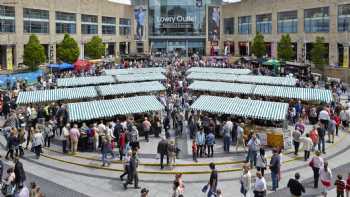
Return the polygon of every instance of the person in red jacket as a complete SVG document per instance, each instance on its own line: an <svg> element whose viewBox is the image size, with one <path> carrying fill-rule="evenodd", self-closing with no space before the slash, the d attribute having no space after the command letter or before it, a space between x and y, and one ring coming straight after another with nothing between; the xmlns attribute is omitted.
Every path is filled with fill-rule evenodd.
<svg viewBox="0 0 350 197"><path fill-rule="evenodd" d="M340 126L341 120L339 114L335 114L334 117L334 119L336 123L336 136L338 136L339 124Z"/></svg>
<svg viewBox="0 0 350 197"><path fill-rule="evenodd" d="M120 160L124 159L123 158L125 148L126 140L126 136L124 128L119 135L119 139L118 143L119 149Z"/></svg>

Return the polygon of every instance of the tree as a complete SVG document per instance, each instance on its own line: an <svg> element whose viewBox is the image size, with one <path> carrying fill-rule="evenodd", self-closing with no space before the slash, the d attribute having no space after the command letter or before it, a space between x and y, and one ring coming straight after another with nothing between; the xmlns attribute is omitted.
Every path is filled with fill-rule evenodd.
<svg viewBox="0 0 350 197"><path fill-rule="evenodd" d="M311 56L311 60L312 62L315 66L317 68L324 74L324 68L326 64L326 59L325 57L327 53L327 49L324 44L324 40L325 41L323 37L316 37L316 41L312 44Z"/></svg>
<svg viewBox="0 0 350 197"><path fill-rule="evenodd" d="M87 57L94 59L98 59L102 57L105 53L105 44L103 44L102 39L100 37L96 36L94 36L89 42L85 44L85 53Z"/></svg>
<svg viewBox="0 0 350 197"><path fill-rule="evenodd" d="M282 35L282 36L279 43L278 44L278 58L286 61L290 61L293 58L294 54L294 53L290 36L288 35L290 34L285 34L287 35Z"/></svg>
<svg viewBox="0 0 350 197"><path fill-rule="evenodd" d="M73 38L68 35L70 34L65 34L63 39L62 42L57 45L57 52L56 50L57 58L60 60L64 62L71 63L71 64L75 62L78 58L80 53L79 47L77 43Z"/></svg>
<svg viewBox="0 0 350 197"><path fill-rule="evenodd" d="M30 70L34 71L38 69L38 66L46 61L45 49L44 48L40 43L38 37L34 34L32 34L29 39L28 43L26 44L24 48L23 63L28 66Z"/></svg>
<svg viewBox="0 0 350 197"><path fill-rule="evenodd" d="M258 32L254 38L252 46L252 53L258 58L262 58L266 53L266 48L265 44L264 37L261 33Z"/></svg>

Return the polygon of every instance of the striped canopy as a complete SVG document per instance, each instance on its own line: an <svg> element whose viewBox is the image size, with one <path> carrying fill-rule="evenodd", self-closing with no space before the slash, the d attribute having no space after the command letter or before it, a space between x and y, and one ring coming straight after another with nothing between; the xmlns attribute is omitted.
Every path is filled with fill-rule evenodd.
<svg viewBox="0 0 350 197"><path fill-rule="evenodd" d="M66 87L81 86L94 85L105 84L109 84L116 83L116 81L114 77L112 76L93 76L89 77L82 77L64 78L59 78L57 81L57 86L60 87Z"/></svg>
<svg viewBox="0 0 350 197"><path fill-rule="evenodd" d="M19 92L19 94L16 103L19 104L39 103L56 101L63 100L73 100L78 99L93 98L98 96L97 91L96 93L95 87L89 86L86 87L72 88L55 89L45 90L31 91Z"/></svg>
<svg viewBox="0 0 350 197"><path fill-rule="evenodd" d="M265 76L245 75L224 74L210 73L197 73L195 72L190 74L186 77L189 79L200 80L216 81L233 82L260 84L275 85L288 86L293 86L295 85L297 80L295 78L289 77L277 77Z"/></svg>
<svg viewBox="0 0 350 197"><path fill-rule="evenodd" d="M115 99L111 100L103 100L88 102L74 103L68 104L69 119L74 122L78 121L93 120L91 119L109 118L118 115L123 115L139 113L155 111L160 111L164 109L164 106L159 102L155 96L138 96L136 97L132 97Z"/></svg>
<svg viewBox="0 0 350 197"><path fill-rule="evenodd" d="M145 74L140 74L122 75L116 75L116 78L118 82L130 82L147 81L161 81L166 79L166 78L163 74L159 73L147 73Z"/></svg>
<svg viewBox="0 0 350 197"><path fill-rule="evenodd" d="M98 86L99 92L101 96L116 95L132 94L137 93L143 93L150 92L163 91L166 89L165 88L160 82L156 81L152 81L150 82L132 83L118 84L110 85Z"/></svg>
<svg viewBox="0 0 350 197"><path fill-rule="evenodd" d="M106 75L121 75L138 74L155 73L165 73L165 68L161 67L150 67L146 68L138 68L120 69L108 69L104 71Z"/></svg>
<svg viewBox="0 0 350 197"><path fill-rule="evenodd" d="M246 94L250 94L252 93L254 88L255 88L255 85L249 84L230 83L220 82L199 81L198 81L194 81L189 87L190 90L201 91L206 91L222 93L227 93Z"/></svg>
<svg viewBox="0 0 350 197"><path fill-rule="evenodd" d="M288 110L288 103L282 103L254 100L222 97L212 96L201 96L192 104L191 108L195 110L210 112L210 113L229 114L246 118L250 118L264 120L281 121L285 120Z"/></svg>
<svg viewBox="0 0 350 197"><path fill-rule="evenodd" d="M317 101L329 103L333 100L333 96L331 91L329 90L313 88L305 88L291 87L271 86L257 85L253 93L255 95L284 98L297 99L299 99L305 101Z"/></svg>
<svg viewBox="0 0 350 197"><path fill-rule="evenodd" d="M251 72L251 70L247 69L238 69L224 68L206 67L193 67L186 71L189 73L197 72L198 73L210 73L227 74L245 75L252 73Z"/></svg>

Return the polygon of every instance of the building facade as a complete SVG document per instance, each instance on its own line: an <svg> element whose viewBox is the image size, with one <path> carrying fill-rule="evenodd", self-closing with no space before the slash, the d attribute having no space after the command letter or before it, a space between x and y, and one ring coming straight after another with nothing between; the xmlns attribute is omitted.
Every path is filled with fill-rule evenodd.
<svg viewBox="0 0 350 197"><path fill-rule="evenodd" d="M56 62L56 44L61 42L65 33L69 33L80 45L82 59L84 55L84 44L95 35L100 36L106 45L106 55L118 56L122 54L133 53L175 53L179 55L189 56L195 53L202 55L229 55L242 56L251 54L251 43L257 32L263 33L266 43L267 55L271 57L277 57L277 46L282 34L288 33L291 37L295 54L295 59L301 62L310 60L312 45L318 35L325 38L325 45L328 49L327 58L330 64L349 64L350 1L345 0L242 0L238 3L224 4L219 0L133 0L131 5L126 5L109 2L108 0L13 0L6 2L0 2L0 61L1 69L12 69L23 62L23 49L29 38L30 34L36 34L46 50L48 62Z"/></svg>
<svg viewBox="0 0 350 197"><path fill-rule="evenodd" d="M310 54L312 47L312 43L315 42L317 36L322 36L325 40L325 45L328 49L328 53L326 57L329 61L329 64L337 64L342 66L344 62L349 68L349 39L348 34L350 30L350 1L346 0L286 0L243 0L240 2L222 6L223 23L221 49L227 47L232 55L246 55L251 54L250 49L251 43L256 33L259 32L263 34L266 42L268 56L273 57L277 57L277 46L282 34L288 33L291 37L296 54L295 59L301 62L310 60Z"/></svg>

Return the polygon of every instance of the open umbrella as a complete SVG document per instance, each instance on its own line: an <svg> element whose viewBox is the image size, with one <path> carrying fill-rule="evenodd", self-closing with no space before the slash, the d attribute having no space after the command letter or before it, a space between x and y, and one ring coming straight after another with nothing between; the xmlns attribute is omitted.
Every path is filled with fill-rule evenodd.
<svg viewBox="0 0 350 197"><path fill-rule="evenodd" d="M263 63L263 65L270 66L272 66L275 74L276 72L281 65L281 62L279 60L273 59L271 59Z"/></svg>

